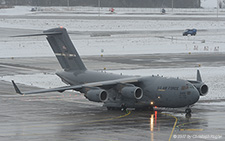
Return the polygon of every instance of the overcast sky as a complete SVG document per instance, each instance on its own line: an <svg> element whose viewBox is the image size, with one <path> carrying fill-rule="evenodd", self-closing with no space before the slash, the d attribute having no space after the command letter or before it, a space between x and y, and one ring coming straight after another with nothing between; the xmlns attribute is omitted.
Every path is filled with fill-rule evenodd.
<svg viewBox="0 0 225 141"><path fill-rule="evenodd" d="M206 8L210 8L208 7L212 8L217 7L217 0L201 0L201 6Z"/></svg>

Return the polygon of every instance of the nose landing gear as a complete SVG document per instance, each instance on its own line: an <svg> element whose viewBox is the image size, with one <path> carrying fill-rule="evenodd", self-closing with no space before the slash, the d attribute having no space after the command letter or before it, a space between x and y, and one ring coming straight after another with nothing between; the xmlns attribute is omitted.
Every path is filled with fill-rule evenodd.
<svg viewBox="0 0 225 141"><path fill-rule="evenodd" d="M192 112L190 108L188 106L185 110L186 115L187 114L190 114Z"/></svg>
<svg viewBox="0 0 225 141"><path fill-rule="evenodd" d="M189 107L189 105L185 110L186 115L185 116L186 118L190 118L191 117L191 113L192 111Z"/></svg>

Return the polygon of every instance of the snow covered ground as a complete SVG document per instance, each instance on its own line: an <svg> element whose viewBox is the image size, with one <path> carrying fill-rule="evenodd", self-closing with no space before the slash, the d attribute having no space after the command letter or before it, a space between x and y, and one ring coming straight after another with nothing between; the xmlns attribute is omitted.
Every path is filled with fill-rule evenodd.
<svg viewBox="0 0 225 141"><path fill-rule="evenodd" d="M217 1L223 1L221 0L201 0L201 6L205 8L217 8Z"/></svg>
<svg viewBox="0 0 225 141"><path fill-rule="evenodd" d="M15 8L1 9L0 10L0 15L9 15L13 16L18 15L23 15L28 14L30 9L32 8L28 6L16 6Z"/></svg>
<svg viewBox="0 0 225 141"><path fill-rule="evenodd" d="M180 20L137 20L128 20L130 19L118 20L98 19L98 13L93 14L90 10L89 12L84 14L79 14L71 12L70 14L66 13L68 10L62 10L65 8L59 8L61 12L66 12L63 14L58 14L63 17L67 16L68 18L55 18L50 15L56 15L51 10L38 12L33 13L29 11L32 7L17 7L14 9L8 9L0 10L1 15L6 17L0 19L0 28L15 28L20 29L43 30L56 27L63 26L67 28L69 32L79 31L80 32L90 32L101 31L106 32L110 31L115 32L129 32L125 34L117 34L109 36L95 37L90 37L90 35L79 35L71 34L71 37L78 51L82 55L100 55L102 50L104 55L123 54L143 54L166 53L190 53L195 52L218 53L225 51L225 34L223 34L225 30L225 21L209 21L201 20L201 17L207 17L207 15L200 15L196 14L199 18L199 20L184 21ZM0 58L17 57L28 57L55 56L44 37L16 38L11 38L2 36L0 40ZM225 79L225 66L219 67L204 67L200 68L203 79L210 88L209 94L201 99L216 99L225 98L224 91ZM168 77L178 77L184 79L196 79L196 68L182 68L178 69L170 68L165 69L128 70L121 70L111 71L109 72L120 73L131 75L162 75ZM0 79L8 81L12 79L19 83L46 88L61 86L64 84L53 74L44 74L40 73L38 74L10 76L5 76ZM187 28L197 28L199 31L195 37L181 37L182 31ZM156 17L176 17L179 15L155 15L137 14L131 16L141 17L151 16ZM95 16L96 19L84 19L69 18L77 15L81 16ZM131 15L125 15L126 11L121 12L116 15L123 13L122 16L126 17L126 16L130 17ZM41 16L46 16L50 18L41 18ZM148 33L141 34L144 31L148 31ZM83 12L88 12L84 7ZM82 7L78 9L82 12ZM112 14L106 16L116 16ZM181 20L184 15L180 15ZM154 31L160 31L158 33Z"/></svg>
<svg viewBox="0 0 225 141"><path fill-rule="evenodd" d="M84 14L70 13L70 14L63 8L58 8L62 14L54 14L56 8L45 8L48 12L43 11L39 12L30 12L31 7L15 7L15 9L1 9L0 13L4 14L4 17L0 19L0 28L12 28L38 30L45 30L51 28L62 26L66 27L69 32L79 31L80 32L123 32L127 34L119 34L103 37L94 37L90 38L90 35L77 35L71 34L71 37L78 50L81 55L99 55L103 49L104 51L104 55L119 54L143 54L160 53L203 52L201 51L208 52L224 51L224 43L225 35L223 34L225 30L225 21L216 21L212 20L208 21L202 21L201 17L207 17L207 15L195 14L200 17L199 20L183 21L182 17L191 15L148 15L144 14L132 15L133 16L142 17L146 16L151 17L175 17L180 16L180 20L155 20L143 19L139 20L133 19L126 19L126 16L132 16L124 14L125 19L112 19L108 20L108 18L99 20L97 14L85 14L87 17L91 15L97 17L94 19L83 18L79 19L73 18L73 16L82 15ZM54 56L47 42L44 37L17 38L13 38L14 42L11 42L12 39L6 36L2 36L0 39L0 57L18 57L22 56L26 57L43 56ZM197 37L185 37L181 36L183 30L189 28L195 28L199 30ZM82 11L82 7L78 7L79 11ZM129 34L129 32L137 32L134 34ZM57 15L65 18L54 17ZM84 6L83 10L86 12L87 10ZM209 50L203 50L206 46ZM108 15L109 17L114 16L114 14ZM15 35L22 34L24 33L15 33ZM122 10L125 12L126 8ZM145 8L143 11L147 11ZM42 17L43 15L48 17ZM206 32L200 32L202 31L208 31ZM143 34L142 32L148 32Z"/></svg>

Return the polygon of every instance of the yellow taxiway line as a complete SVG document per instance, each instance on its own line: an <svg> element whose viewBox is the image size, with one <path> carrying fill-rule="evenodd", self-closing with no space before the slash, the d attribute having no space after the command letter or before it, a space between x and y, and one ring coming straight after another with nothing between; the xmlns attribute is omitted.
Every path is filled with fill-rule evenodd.
<svg viewBox="0 0 225 141"><path fill-rule="evenodd" d="M171 141L172 136L176 126L178 120L177 117L174 116L170 114L162 113L161 114L167 115L174 118L175 120L172 131L171 132L169 139L169 141Z"/></svg>

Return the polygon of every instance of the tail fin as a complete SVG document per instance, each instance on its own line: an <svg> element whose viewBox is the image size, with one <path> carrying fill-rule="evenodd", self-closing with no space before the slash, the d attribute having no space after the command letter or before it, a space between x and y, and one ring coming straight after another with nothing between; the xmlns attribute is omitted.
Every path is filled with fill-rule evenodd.
<svg viewBox="0 0 225 141"><path fill-rule="evenodd" d="M197 81L202 82L202 80L201 75L199 70L197 70Z"/></svg>
<svg viewBox="0 0 225 141"><path fill-rule="evenodd" d="M49 29L49 30L44 31L44 34L47 35L47 39L50 45L58 60L62 68L66 71L72 70L85 71L86 69L86 68L81 59L72 42L65 28L60 27L60 28Z"/></svg>

